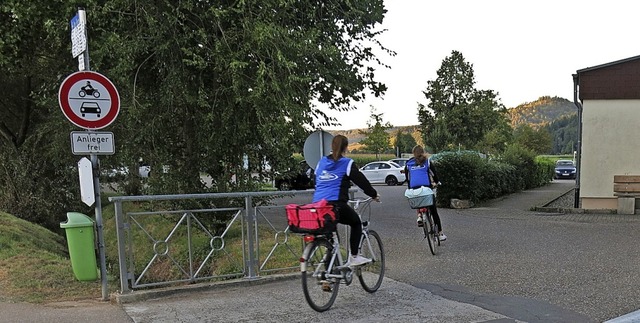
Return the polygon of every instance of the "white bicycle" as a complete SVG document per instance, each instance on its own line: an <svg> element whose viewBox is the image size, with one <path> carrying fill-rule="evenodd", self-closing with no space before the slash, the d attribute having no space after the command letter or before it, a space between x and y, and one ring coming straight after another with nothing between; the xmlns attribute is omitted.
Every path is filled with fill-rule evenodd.
<svg viewBox="0 0 640 323"><path fill-rule="evenodd" d="M364 290L370 293L376 292L380 286L384 277L385 265L385 259L383 245L378 233L368 228L370 221L370 205L373 198L350 200L349 203L359 215L362 221L362 236L360 240L359 251L362 256L372 259L370 263L354 267L344 266L348 251L341 247L337 231L320 234L307 234L303 237L306 244L301 260L302 287L305 298L311 308L319 312L327 311L336 300L340 284L350 285L353 280L353 274L357 276ZM363 219L364 212L369 215L367 219Z"/></svg>

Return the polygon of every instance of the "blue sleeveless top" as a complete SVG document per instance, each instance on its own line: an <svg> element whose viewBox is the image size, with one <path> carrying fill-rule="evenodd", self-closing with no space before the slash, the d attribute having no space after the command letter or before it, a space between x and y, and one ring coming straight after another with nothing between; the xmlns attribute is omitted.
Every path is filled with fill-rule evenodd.
<svg viewBox="0 0 640 323"><path fill-rule="evenodd" d="M417 165L415 158L411 158L406 164L409 174L409 188L416 188L422 186L430 186L431 184L429 176L429 160L427 159L423 165Z"/></svg>
<svg viewBox="0 0 640 323"><path fill-rule="evenodd" d="M349 158L343 157L336 161L326 156L324 156L319 162L316 168L316 186L313 198L313 202L316 202L325 199L329 201L335 201L339 200L341 185L344 177L349 175L349 174L353 160Z"/></svg>

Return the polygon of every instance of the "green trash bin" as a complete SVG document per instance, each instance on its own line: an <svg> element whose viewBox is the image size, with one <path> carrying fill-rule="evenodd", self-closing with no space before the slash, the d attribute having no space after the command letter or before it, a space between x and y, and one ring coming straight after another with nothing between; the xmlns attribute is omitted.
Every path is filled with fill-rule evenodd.
<svg viewBox="0 0 640 323"><path fill-rule="evenodd" d="M79 281L94 281L98 279L98 274L95 250L94 227L94 221L89 217L81 213L73 212L67 212L67 222L60 223L60 227L65 229L71 262L74 274Z"/></svg>

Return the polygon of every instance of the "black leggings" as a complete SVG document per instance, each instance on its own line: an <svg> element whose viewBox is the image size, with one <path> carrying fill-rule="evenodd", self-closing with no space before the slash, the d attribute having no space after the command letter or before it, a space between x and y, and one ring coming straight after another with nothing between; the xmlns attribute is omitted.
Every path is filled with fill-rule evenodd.
<svg viewBox="0 0 640 323"><path fill-rule="evenodd" d="M440 218L436 207L435 202L434 204L428 207L431 214L433 218L435 226L436 224L438 229L440 231L442 231L442 227Z"/></svg>
<svg viewBox="0 0 640 323"><path fill-rule="evenodd" d="M356 212L347 203L343 202L333 202L333 204L337 206L339 211L339 215L338 222L342 224L348 225L351 227L350 240L350 251L353 256L357 255L358 253L359 246L362 233L362 226L360 218Z"/></svg>

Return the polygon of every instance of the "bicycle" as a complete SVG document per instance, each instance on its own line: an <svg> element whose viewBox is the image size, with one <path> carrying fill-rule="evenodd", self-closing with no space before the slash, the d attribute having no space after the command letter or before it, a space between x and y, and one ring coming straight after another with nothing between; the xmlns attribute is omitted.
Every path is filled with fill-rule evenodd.
<svg viewBox="0 0 640 323"><path fill-rule="evenodd" d="M422 227L424 234L424 238L428 240L428 243L431 253L436 256L436 250L437 246L440 246L440 239L439 230L435 224L432 216L430 211L427 207L423 207L418 209L418 215L422 220L423 225Z"/></svg>
<svg viewBox="0 0 640 323"><path fill-rule="evenodd" d="M342 283L348 286L352 283L354 273L364 290L370 293L376 292L380 287L384 277L385 263L384 249L379 234L375 231L368 228L370 223L370 204L373 198L348 200L361 219L363 228L359 246L359 251L363 256L372 259L370 263L352 267L344 266L344 261L350 251L340 247L340 240L337 231L318 234L305 234L303 238L306 244L303 254L300 260L302 287L305 298L310 307L316 311L321 312L328 310L336 300L339 288ZM363 219L364 213L368 213L368 219Z"/></svg>
<svg viewBox="0 0 640 323"><path fill-rule="evenodd" d="M428 194L418 193L423 195L412 195L411 193L407 196L409 201L410 207L418 210L418 217L422 222L422 227L424 234L424 239L427 239L430 251L434 255L436 255L436 250L437 246L440 246L440 241L439 228L435 224L428 206L434 204L435 192L428 188L422 188L429 190Z"/></svg>

